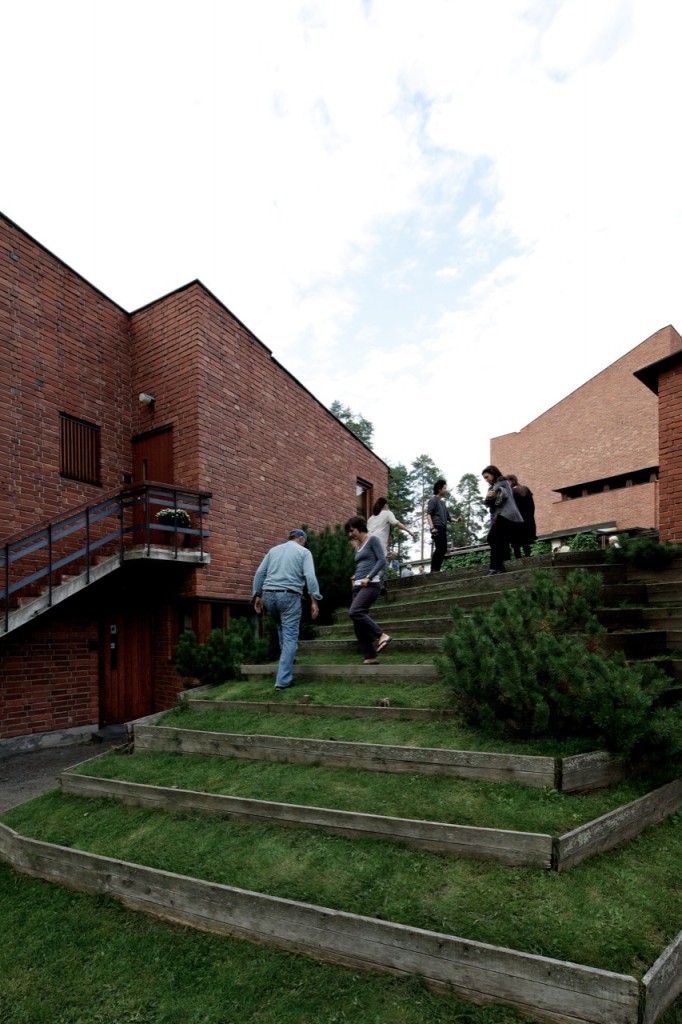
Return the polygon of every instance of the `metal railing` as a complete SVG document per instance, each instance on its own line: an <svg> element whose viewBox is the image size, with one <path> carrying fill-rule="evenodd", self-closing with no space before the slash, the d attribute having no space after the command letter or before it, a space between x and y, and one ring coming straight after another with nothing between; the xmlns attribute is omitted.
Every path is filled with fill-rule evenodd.
<svg viewBox="0 0 682 1024"><path fill-rule="evenodd" d="M34 592L38 584L46 591L48 608L52 603L52 594L65 567L69 566L79 575L84 573L89 584L95 554L117 554L122 565L128 551L144 544L148 556L155 545L171 548L176 559L187 538L199 548L199 562L205 561L204 540L210 535L203 525L209 510L210 494L163 483L146 482L111 491L94 501L45 521L35 528L23 531L7 538L0 547L0 604L4 618L4 632L8 632L11 607L19 596L37 596ZM159 522L155 515L163 509L174 510L167 517L171 522Z"/></svg>

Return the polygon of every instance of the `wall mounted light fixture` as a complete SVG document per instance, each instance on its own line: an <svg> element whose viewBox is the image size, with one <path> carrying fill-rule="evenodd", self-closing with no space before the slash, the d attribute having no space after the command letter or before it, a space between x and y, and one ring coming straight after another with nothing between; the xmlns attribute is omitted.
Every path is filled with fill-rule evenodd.
<svg viewBox="0 0 682 1024"><path fill-rule="evenodd" d="M144 404L149 406L153 406L155 402L155 397L147 393L143 392L139 394L139 401Z"/></svg>

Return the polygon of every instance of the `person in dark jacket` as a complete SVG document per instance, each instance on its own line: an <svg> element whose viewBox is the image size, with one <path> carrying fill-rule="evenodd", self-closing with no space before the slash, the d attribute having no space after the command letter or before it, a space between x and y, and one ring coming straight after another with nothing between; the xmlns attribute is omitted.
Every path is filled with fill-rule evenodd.
<svg viewBox="0 0 682 1024"><path fill-rule="evenodd" d="M445 503L445 497L448 493L447 480L440 478L433 484L433 496L429 499L426 510L428 525L430 529L432 541L431 573L439 572L447 552L447 523L452 521L452 517Z"/></svg>
<svg viewBox="0 0 682 1024"><path fill-rule="evenodd" d="M535 519L535 508L533 494L529 487L519 483L517 476L513 474L508 474L507 478L512 487L512 491L518 508L523 518L523 522L516 531L511 540L515 558L521 558L521 550L526 557L530 557L532 545L537 538L537 533Z"/></svg>
<svg viewBox="0 0 682 1024"><path fill-rule="evenodd" d="M491 513L491 524L487 539L490 546L490 568L487 575L492 576L505 571L504 562L510 558L510 547L515 531L523 521L522 516L516 504L510 483L497 466L489 465L482 472L482 477L488 483L489 489L484 500Z"/></svg>

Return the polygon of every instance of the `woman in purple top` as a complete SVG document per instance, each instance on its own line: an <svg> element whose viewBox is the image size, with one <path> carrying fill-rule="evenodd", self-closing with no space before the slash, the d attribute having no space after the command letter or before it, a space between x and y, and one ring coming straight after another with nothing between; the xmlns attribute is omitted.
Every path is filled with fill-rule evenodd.
<svg viewBox="0 0 682 1024"><path fill-rule="evenodd" d="M355 548L355 570L352 578L353 596L349 612L349 616L353 622L355 633L364 655L364 664L376 664L378 655L392 639L369 617L368 610L381 593L381 573L386 564L386 555L382 544L378 537L368 533L365 517L353 516L345 523L345 531Z"/></svg>

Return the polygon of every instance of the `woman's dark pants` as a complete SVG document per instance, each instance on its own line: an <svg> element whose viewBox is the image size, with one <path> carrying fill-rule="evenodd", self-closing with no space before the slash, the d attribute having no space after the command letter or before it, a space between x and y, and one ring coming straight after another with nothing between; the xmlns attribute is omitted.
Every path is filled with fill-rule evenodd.
<svg viewBox="0 0 682 1024"><path fill-rule="evenodd" d="M374 658L376 654L376 642L382 633L382 629L367 614L370 607L380 595L381 587L380 583L370 583L365 586L354 587L352 602L349 611L349 616L353 622L356 637L361 647L365 658Z"/></svg>

